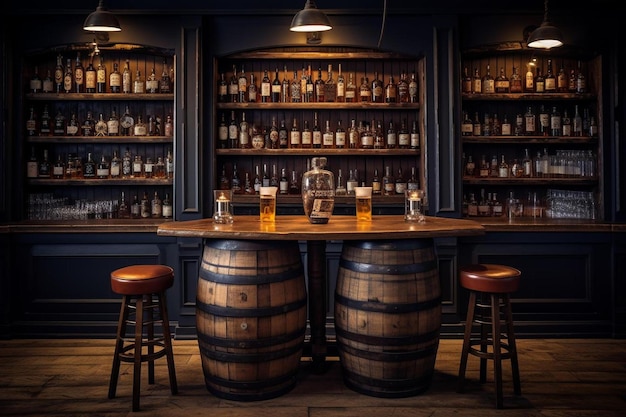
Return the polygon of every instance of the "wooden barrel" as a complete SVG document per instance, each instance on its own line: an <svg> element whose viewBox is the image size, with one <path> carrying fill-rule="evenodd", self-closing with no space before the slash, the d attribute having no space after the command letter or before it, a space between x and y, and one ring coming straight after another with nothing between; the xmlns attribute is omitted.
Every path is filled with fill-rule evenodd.
<svg viewBox="0 0 626 417"><path fill-rule="evenodd" d="M338 349L345 383L349 388L364 394L379 397L396 398L412 396L425 391L430 385L433 376L441 323L441 294L436 255L433 239L361 242L344 241L335 293L335 325Z"/></svg>
<svg viewBox="0 0 626 417"><path fill-rule="evenodd" d="M209 391L221 398L244 401L252 401L274 398L287 392L294 387L303 349L307 314L307 298L303 264L297 243L285 241L206 240L197 289L197 332L206 386Z"/></svg>

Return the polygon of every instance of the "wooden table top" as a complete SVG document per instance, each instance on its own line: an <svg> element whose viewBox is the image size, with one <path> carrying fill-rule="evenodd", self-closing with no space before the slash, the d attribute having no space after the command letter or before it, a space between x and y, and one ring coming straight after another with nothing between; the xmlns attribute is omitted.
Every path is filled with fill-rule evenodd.
<svg viewBox="0 0 626 417"><path fill-rule="evenodd" d="M239 215L234 217L234 223L229 225L215 224L212 219L167 222L158 226L157 234L163 236L190 237L233 239L274 240L347 240L428 238L478 235L486 233L484 227L472 220L458 219L426 216L426 223L404 222L404 215L385 215L373 216L372 222L357 222L355 216L347 215L333 215L328 224L311 224L304 215L291 215L277 216L275 223L261 223L258 215Z"/></svg>

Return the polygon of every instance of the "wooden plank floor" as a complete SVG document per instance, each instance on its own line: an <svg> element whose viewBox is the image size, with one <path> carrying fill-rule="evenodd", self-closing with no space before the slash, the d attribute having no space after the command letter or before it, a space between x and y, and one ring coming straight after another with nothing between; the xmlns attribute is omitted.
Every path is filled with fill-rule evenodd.
<svg viewBox="0 0 626 417"><path fill-rule="evenodd" d="M126 363L122 365L116 399L106 399L114 340L21 340L0 341L0 416L127 416L294 417L399 417L446 416L487 417L491 416L548 417L622 417L626 415L626 341L610 339L522 339L518 341L522 384L522 397L513 397L509 363L504 366L505 410L495 410L493 382L482 385L477 381L478 359L470 356L466 389L462 395L455 392L461 340L442 340L438 351L435 375L431 387L424 393L410 398L384 399L359 394L345 387L341 378L340 363L333 357L326 373L321 375L310 373L307 358L303 359L298 382L292 391L275 399L251 402L241 402L219 399L208 392L205 387L197 343L193 340L174 340L175 361L179 390L179 395L170 396L165 359L158 359L156 367L156 384L149 387L144 364L140 413L131 413L132 367Z"/></svg>

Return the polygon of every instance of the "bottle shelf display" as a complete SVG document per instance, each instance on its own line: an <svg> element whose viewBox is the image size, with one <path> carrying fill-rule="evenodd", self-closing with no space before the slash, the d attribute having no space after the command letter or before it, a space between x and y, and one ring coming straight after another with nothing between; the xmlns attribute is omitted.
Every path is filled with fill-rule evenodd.
<svg viewBox="0 0 626 417"><path fill-rule="evenodd" d="M215 188L233 189L233 202L253 207L259 187L264 184L280 186L281 181L288 184L288 190L277 196L278 205L301 205L300 190L303 174L309 169L312 157L327 157L326 169L333 171L338 187L347 187L344 196L340 188L336 200L339 206L354 205L352 186L374 184L374 204L403 204L403 191L386 196L381 190L383 181L398 182L399 190L408 185L419 187L426 183L422 153L425 131L423 114L424 64L421 58L358 49L324 48L318 52L272 50L247 52L217 59L215 84L216 98L213 140L216 159Z"/></svg>
<svg viewBox="0 0 626 417"><path fill-rule="evenodd" d="M37 221L118 218L168 219L173 217L174 142L174 55L170 50L121 44L101 46L90 44L78 44L59 47L27 55L23 64L24 94L24 139L22 146L25 166L24 197L25 202L24 220Z"/></svg>
<svg viewBox="0 0 626 417"><path fill-rule="evenodd" d="M601 116L600 61L599 57L582 59L553 55L549 52L516 51L500 53L468 53L463 58L460 84L462 104L460 131L462 149L463 215L468 216L571 218L601 221L603 197L600 158L602 146ZM516 205L526 208L515 211Z"/></svg>

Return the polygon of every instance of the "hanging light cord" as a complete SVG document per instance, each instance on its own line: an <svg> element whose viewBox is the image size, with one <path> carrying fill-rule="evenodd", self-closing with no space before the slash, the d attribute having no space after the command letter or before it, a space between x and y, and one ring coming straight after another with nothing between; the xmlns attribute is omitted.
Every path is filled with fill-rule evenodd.
<svg viewBox="0 0 626 417"><path fill-rule="evenodd" d="M387 0L383 0L383 13L381 27L377 48L380 48L382 41L385 25L387 10Z"/></svg>

